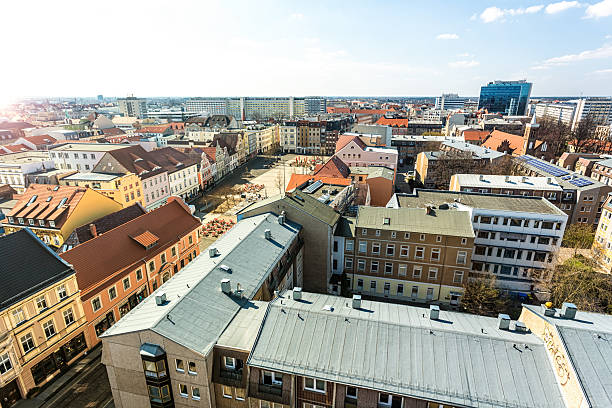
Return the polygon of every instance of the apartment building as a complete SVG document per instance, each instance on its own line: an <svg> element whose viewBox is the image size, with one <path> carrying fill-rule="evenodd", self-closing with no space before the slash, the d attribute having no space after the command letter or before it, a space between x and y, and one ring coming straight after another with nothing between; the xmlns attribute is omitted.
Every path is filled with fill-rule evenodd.
<svg viewBox="0 0 612 408"><path fill-rule="evenodd" d="M117 99L119 110L123 116L128 117L135 117L141 119L145 118L147 113L147 100L144 98L137 98L132 96L132 97L121 98Z"/></svg>
<svg viewBox="0 0 612 408"><path fill-rule="evenodd" d="M475 235L471 269L476 274L494 274L499 287L512 291L525 292L533 291L535 285L550 278L546 271L551 265L560 247L568 219L566 214L543 197L498 195L469 192L456 192L436 190L417 190L412 194L395 194L387 206L391 208L426 208L431 205L437 208L438 213L446 211L453 213L468 211L471 217L473 230Z"/></svg>
<svg viewBox="0 0 612 408"><path fill-rule="evenodd" d="M136 147L131 145L117 144L87 143L69 143L55 146L49 151L48 156L54 161L56 169L76 170L80 172L91 172L103 156L108 152L126 149L133 151Z"/></svg>
<svg viewBox="0 0 612 408"><path fill-rule="evenodd" d="M178 196L185 200L189 199L195 196L199 192L198 170L197 168L198 162L187 155L175 149L167 147L149 152L149 159L166 171L168 176L169 189L170 195Z"/></svg>
<svg viewBox="0 0 612 408"><path fill-rule="evenodd" d="M449 138L442 136L416 135L393 135L390 145L398 150L398 159L400 165L409 165L414 164L419 153L427 151L435 151L439 150L441 144Z"/></svg>
<svg viewBox="0 0 612 408"><path fill-rule="evenodd" d="M297 134L298 128L296 124L288 123L279 126L279 133L281 148L284 153L295 153L297 150Z"/></svg>
<svg viewBox="0 0 612 408"><path fill-rule="evenodd" d="M279 125L273 125L269 126L261 125L253 125L255 126L250 126L244 131L247 138L251 135L254 135L256 139L257 153L262 154L271 154L275 152L280 145L279 132Z"/></svg>
<svg viewBox="0 0 612 408"><path fill-rule="evenodd" d="M592 178L585 177L564 168L528 155L519 156L515 162L514 171L519 174L527 176L554 177L556 183L560 185L563 189L561 208L569 217L568 223L581 223L593 225L595 227L599 222L603 205L609 193L612 192L612 187ZM594 167L594 171L597 172L601 169Z"/></svg>
<svg viewBox="0 0 612 408"><path fill-rule="evenodd" d="M59 248L73 231L78 227L110 213L117 211L122 208L121 204L91 189L71 186L56 186L32 184L18 199L14 207L8 214L4 223L5 231L9 233L28 228L48 245L54 248Z"/></svg>
<svg viewBox="0 0 612 408"><path fill-rule="evenodd" d="M161 207L129 221L105 233L97 234L91 239L61 254L62 258L73 266L76 272L87 321L86 337L89 348L97 344L101 334L135 307L145 298L196 258L199 253L199 235L200 221L191 215L189 210L179 198Z"/></svg>
<svg viewBox="0 0 612 408"><path fill-rule="evenodd" d="M398 157L398 152L396 148L376 147L367 146L360 138L358 134L346 133L339 137L336 147L335 156L339 158L343 161L350 167L359 167L380 166L387 167L393 170L397 169Z"/></svg>
<svg viewBox="0 0 612 408"><path fill-rule="evenodd" d="M56 255L28 229L23 229L8 235L0 237L0 275L5 283L0 298L0 399L2 406L11 406L19 399L26 398L31 390L43 386L78 358L87 349L83 332L86 323L86 319L79 295L79 289L73 268Z"/></svg>
<svg viewBox="0 0 612 408"><path fill-rule="evenodd" d="M145 204L144 196L140 178L136 175L132 173L122 174L100 173L86 172L88 173L77 173L62 177L58 181L58 185L75 186L93 189L121 204L124 208L137 203L144 206Z"/></svg>
<svg viewBox="0 0 612 408"><path fill-rule="evenodd" d="M302 253L301 226L281 216L265 213L238 222L233 228L216 241L206 254L202 254L180 272L104 333L102 362L107 366L115 406L135 408L155 406L166 407L213 406L232 403L236 397L238 406L244 405L247 390L244 349L249 349L258 332L248 328L265 313L265 301L272 299L276 290L283 290L294 285L302 267ZM232 401L214 397L217 390L232 394ZM212 380L223 378L224 389L214 386ZM238 317L236 326L230 328L229 324Z"/></svg>
<svg viewBox="0 0 612 408"><path fill-rule="evenodd" d="M442 211L431 208L383 208L360 206L355 220L346 222L349 228L338 228L334 238L334 253L343 253L335 266L348 277L350 292L376 297L424 302L432 302L458 305L465 281L470 271L474 237L470 215L467 211Z"/></svg>
<svg viewBox="0 0 612 408"><path fill-rule="evenodd" d="M253 348L246 363L249 375L247 395L250 407L337 407L422 408L490 406L519 408L580 406L565 402L565 391L555 375L556 366L549 359L548 340L536 332L528 332L520 322L511 322L507 315L496 318L403 305L363 300L357 295L352 299L293 290L282 294L270 303ZM598 374L606 375L606 367L599 366ZM598 386L596 378L587 390ZM582 375L581 380L589 380L592 376ZM597 395L603 403L606 397Z"/></svg>
<svg viewBox="0 0 612 408"><path fill-rule="evenodd" d="M20 194L25 191L29 184L28 175L49 170L55 168L53 160L49 158L49 154L45 151L35 152L28 152L0 155L0 184L8 184Z"/></svg>
<svg viewBox="0 0 612 408"><path fill-rule="evenodd" d="M395 189L395 171L386 167L350 167L350 172L349 176L354 183L363 186L367 186L367 193L370 198L368 205L379 207L385 207L388 202L391 198Z"/></svg>
<svg viewBox="0 0 612 408"><path fill-rule="evenodd" d="M284 119L307 114L318 114L325 113L326 109L326 98L318 97L236 97L234 98L196 98L187 100L185 104L187 112L230 115L243 120L275 118L279 119Z"/></svg>

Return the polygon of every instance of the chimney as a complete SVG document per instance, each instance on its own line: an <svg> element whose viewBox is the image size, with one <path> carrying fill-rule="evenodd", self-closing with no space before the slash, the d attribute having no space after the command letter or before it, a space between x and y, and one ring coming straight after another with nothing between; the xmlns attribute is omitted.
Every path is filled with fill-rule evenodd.
<svg viewBox="0 0 612 408"><path fill-rule="evenodd" d="M217 248L215 247L210 247L208 251L209 253L209 257L212 258L216 256L217 254Z"/></svg>
<svg viewBox="0 0 612 408"><path fill-rule="evenodd" d="M553 178L549 177L547 179L547 184L552 184L552 179Z"/></svg>
<svg viewBox="0 0 612 408"><path fill-rule="evenodd" d="M230 294L231 292L231 280L226 278L221 280L221 288L222 292L226 294Z"/></svg>
<svg viewBox="0 0 612 408"><path fill-rule="evenodd" d="M157 294L156 293L155 298L156 304L159 306L164 304L166 302L167 298L167 296L165 292L161 292Z"/></svg>
<svg viewBox="0 0 612 408"><path fill-rule="evenodd" d="M270 229L266 229L264 233L265 235L265 239L270 240L271 238L271 231Z"/></svg>
<svg viewBox="0 0 612 408"><path fill-rule="evenodd" d="M544 315L548 317L554 317L555 313L555 309L551 307L550 308L545 304L541 304L541 308L543 312Z"/></svg>
<svg viewBox="0 0 612 408"><path fill-rule="evenodd" d="M509 330L510 326L510 316L506 314L498 314L498 328L501 330Z"/></svg>
<svg viewBox="0 0 612 408"><path fill-rule="evenodd" d="M285 216L284 214L280 214L282 215L278 216L278 222L280 225L284 225L285 220Z"/></svg>
<svg viewBox="0 0 612 408"><path fill-rule="evenodd" d="M574 319L576 315L577 308L573 303L569 303L565 302L567 303L563 303L561 313L563 318L568 319Z"/></svg>
<svg viewBox="0 0 612 408"><path fill-rule="evenodd" d="M509 183L510 181L510 176L506 175L508 176L505 176L505 182Z"/></svg>
<svg viewBox="0 0 612 408"><path fill-rule="evenodd" d="M294 287L293 292L293 299L298 301L302 299L302 288L300 287Z"/></svg>
<svg viewBox="0 0 612 408"><path fill-rule="evenodd" d="M360 309L361 307L361 295L354 294L352 300L352 308L355 309Z"/></svg>
<svg viewBox="0 0 612 408"><path fill-rule="evenodd" d="M525 183L527 182L527 177L525 176L522 177L522 182Z"/></svg>
<svg viewBox="0 0 612 408"><path fill-rule="evenodd" d="M440 307L437 305L430 305L430 319L433 320L437 320L439 319Z"/></svg>
<svg viewBox="0 0 612 408"><path fill-rule="evenodd" d="M435 215L435 212L432 205L427 205L426 208L426 214L429 215L433 215L431 216Z"/></svg>
<svg viewBox="0 0 612 408"><path fill-rule="evenodd" d="M484 175L479 175L479 181L484 181L485 180Z"/></svg>
<svg viewBox="0 0 612 408"><path fill-rule="evenodd" d="M525 333L528 331L526 326L523 322L517 321L515 323L515 331L518 332Z"/></svg>
<svg viewBox="0 0 612 408"><path fill-rule="evenodd" d="M89 223L89 228L90 232L93 237L97 237L98 236L97 232L97 228L96 228L95 224L91 223L90 225Z"/></svg>

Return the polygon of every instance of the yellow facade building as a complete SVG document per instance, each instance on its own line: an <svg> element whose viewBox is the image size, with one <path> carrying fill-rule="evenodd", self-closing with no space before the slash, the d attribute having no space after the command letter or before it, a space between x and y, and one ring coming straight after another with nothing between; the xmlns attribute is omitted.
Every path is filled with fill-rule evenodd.
<svg viewBox="0 0 612 408"><path fill-rule="evenodd" d="M134 204L138 203L145 207L144 196L140 179L137 175L132 173L122 174L90 173L76 173L58 180L60 185L84 187L93 189L121 204L125 208Z"/></svg>
<svg viewBox="0 0 612 408"><path fill-rule="evenodd" d="M5 232L9 234L27 227L42 240L52 247L59 248L74 230L78 227L121 209L122 205L110 198L92 189L82 187L36 184L32 184L19 198L12 210L8 214L4 223Z"/></svg>
<svg viewBox="0 0 612 408"><path fill-rule="evenodd" d="M592 247L595 259L603 272L612 273L612 196L608 196L602 208L602 213L598 225Z"/></svg>

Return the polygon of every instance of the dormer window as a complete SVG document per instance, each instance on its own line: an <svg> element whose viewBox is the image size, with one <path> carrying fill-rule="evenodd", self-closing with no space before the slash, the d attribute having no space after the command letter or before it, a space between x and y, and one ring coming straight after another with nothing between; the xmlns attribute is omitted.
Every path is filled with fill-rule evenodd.
<svg viewBox="0 0 612 408"><path fill-rule="evenodd" d="M28 219L28 221L29 225L34 226L35 224L35 220L33 219Z"/></svg>
<svg viewBox="0 0 612 408"><path fill-rule="evenodd" d="M9 224L10 223L14 223L14 218L12 217L8 217Z"/></svg>
<svg viewBox="0 0 612 408"><path fill-rule="evenodd" d="M18 223L22 225L24 225L24 219L22 218L18 218Z"/></svg>
<svg viewBox="0 0 612 408"><path fill-rule="evenodd" d="M49 226L54 228L55 226L55 222L53 221L49 221Z"/></svg>

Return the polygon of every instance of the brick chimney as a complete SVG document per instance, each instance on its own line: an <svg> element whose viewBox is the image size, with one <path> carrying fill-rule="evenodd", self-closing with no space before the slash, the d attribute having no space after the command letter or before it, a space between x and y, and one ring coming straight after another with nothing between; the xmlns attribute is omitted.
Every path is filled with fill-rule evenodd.
<svg viewBox="0 0 612 408"><path fill-rule="evenodd" d="M97 237L97 229L95 225L95 224L91 223L93 224L89 224L89 228L90 232L93 237Z"/></svg>

